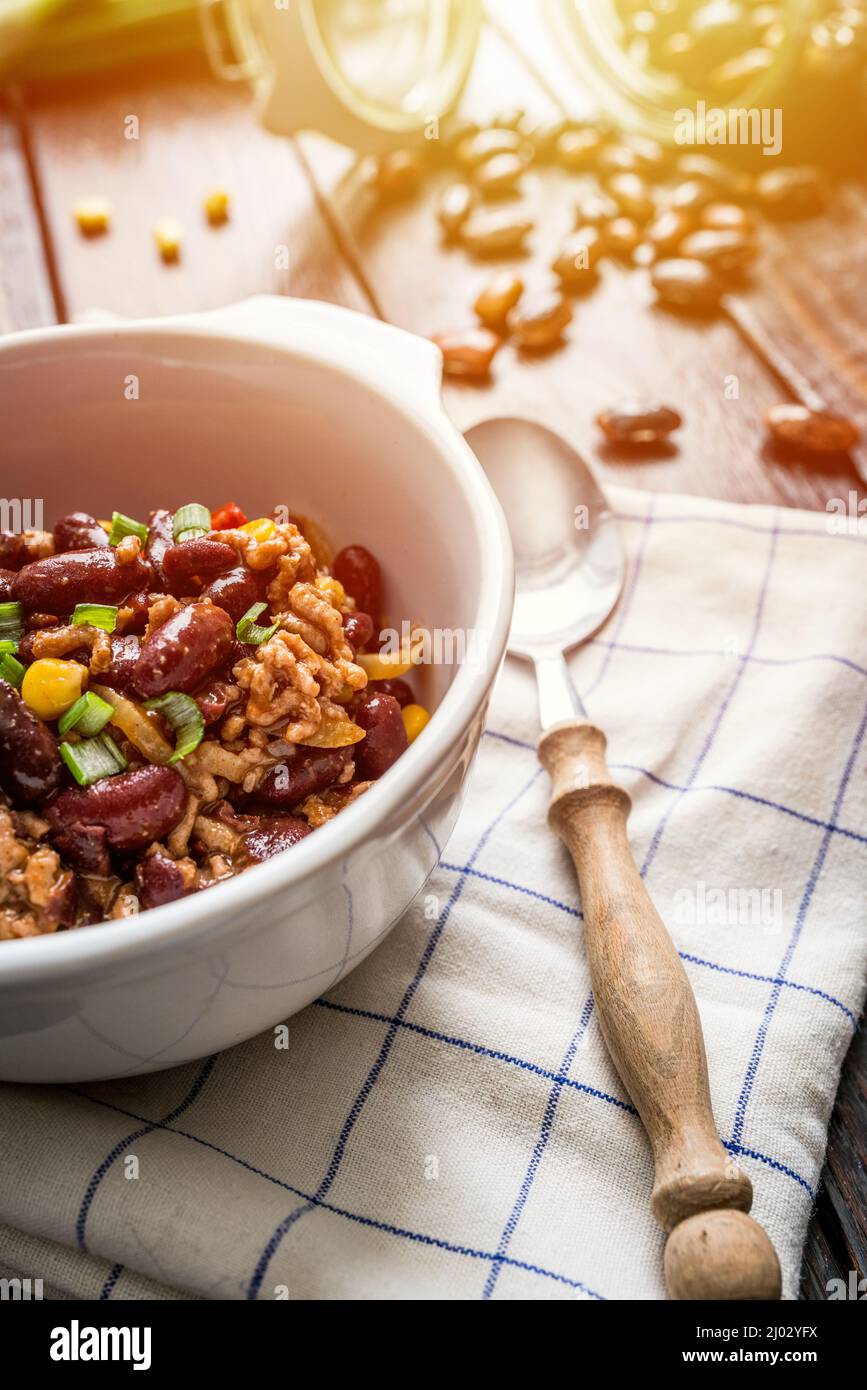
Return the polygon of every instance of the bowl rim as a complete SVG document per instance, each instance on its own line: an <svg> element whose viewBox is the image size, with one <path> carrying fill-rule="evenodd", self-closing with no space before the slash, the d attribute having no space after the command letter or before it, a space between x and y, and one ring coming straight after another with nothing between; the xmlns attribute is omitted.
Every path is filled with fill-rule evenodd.
<svg viewBox="0 0 867 1390"><path fill-rule="evenodd" d="M514 567L507 523L482 468L437 396L428 401L410 394L391 378L373 378L346 359L339 361L318 351L322 344L281 343L224 320L221 310L160 318L56 326L14 333L0 339L0 367L13 364L8 360L46 347L55 352L91 344L111 352L138 335L158 350L162 338L166 353L176 350L180 336L204 342L216 338L241 347L258 346L292 359L313 363L336 378L365 384L376 396L428 436L443 467L449 470L466 504L481 562L473 626L487 638L478 662L461 664L423 734L364 796L289 851L216 885L217 900L207 890L117 922L105 921L88 926L0 943L0 990L31 982L48 986L61 979L113 963L143 963L165 948L184 949L201 944L215 918L225 919L263 904L305 879L318 875L356 850L420 791L476 718L492 686L505 653L514 596ZM334 306L318 305L329 319L365 319L364 315ZM413 337L396 328L395 335ZM207 372L208 362L195 364Z"/></svg>

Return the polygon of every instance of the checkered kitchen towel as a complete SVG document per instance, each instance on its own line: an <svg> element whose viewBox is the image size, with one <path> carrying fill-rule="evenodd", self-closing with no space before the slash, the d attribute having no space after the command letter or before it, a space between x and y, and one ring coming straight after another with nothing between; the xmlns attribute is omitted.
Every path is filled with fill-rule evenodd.
<svg viewBox="0 0 867 1390"><path fill-rule="evenodd" d="M643 1131L603 1047L590 991L576 886L567 854L546 828L547 785L534 754L536 703L530 672L508 661L461 820L429 887L436 904L418 904L369 960L290 1024L290 1050L277 1051L270 1036L163 1074L77 1087L0 1087L0 1263L4 1272L44 1278L46 1295L97 1298L360 1298L505 1299L662 1298L662 1237L647 1210L653 1172ZM708 1050L715 1115L723 1140L754 1181L756 1213L780 1252L787 1296L796 1294L801 1247L818 1178L838 1075L864 996L867 837L867 614L862 603L867 539L829 533L826 516L611 490L631 562L625 592L606 628L573 659L574 674L593 716L608 731L610 764L634 798L630 838L651 893L669 924L698 998ZM126 1179L124 1159L138 1157L138 1180Z"/></svg>

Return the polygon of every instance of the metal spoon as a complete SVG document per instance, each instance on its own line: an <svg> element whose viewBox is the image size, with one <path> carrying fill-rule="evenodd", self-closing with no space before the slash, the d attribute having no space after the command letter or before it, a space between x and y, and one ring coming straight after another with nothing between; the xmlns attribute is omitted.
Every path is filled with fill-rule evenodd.
<svg viewBox="0 0 867 1390"><path fill-rule="evenodd" d="M589 721L566 666L564 653L588 637L609 615L621 590L625 566L616 526L605 498L587 466L566 441L542 426L523 419L494 419L473 427L466 435L505 510L516 558L517 593L509 653L535 662L542 733L537 753L553 780L548 822L571 851L581 890L585 945L600 1024L609 1052L648 1132L655 1163L652 1213L669 1234L663 1262L670 1297L697 1299L776 1299L781 1295L778 1258L764 1230L748 1215L753 1189L721 1144L711 1110L705 1049L696 1002L679 956L637 870L626 836L629 795L612 781L605 761L606 735Z"/></svg>

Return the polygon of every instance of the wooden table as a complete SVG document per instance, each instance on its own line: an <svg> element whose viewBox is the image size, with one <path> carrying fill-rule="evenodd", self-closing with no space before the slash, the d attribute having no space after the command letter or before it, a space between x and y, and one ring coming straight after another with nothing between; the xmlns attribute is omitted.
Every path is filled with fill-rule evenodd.
<svg viewBox="0 0 867 1390"><path fill-rule="evenodd" d="M74 320L99 310L127 316L207 309L259 292L290 293L338 302L426 335L472 322L469 306L491 269L442 246L431 206L446 175L433 174L415 199L383 209L349 191L352 158L315 135L283 140L260 130L245 91L213 82L197 55L184 55L118 72L7 92L0 106L0 332ZM605 480L736 500L822 508L830 498L865 491L851 464L835 461L824 467L780 461L767 446L761 422L764 410L784 396L772 373L725 317L702 327L653 310L646 274L606 264L600 287L578 304L567 349L529 362L502 348L491 387L447 385L446 405L461 428L498 411L536 414L568 434ZM761 285L749 295L749 310L828 399L867 425L867 316L855 312L867 245L867 199L861 189L845 188L828 218L766 230ZM827 1162L803 1264L803 1296L823 1299L829 1277L867 1272L867 1195L864 1178L867 1054L863 1031L852 1044L831 1125ZM485 32L464 103L468 115L488 118L504 107L518 105L546 118L583 100L540 32L516 34L519 0L502 0ZM675 447L639 461L601 444L593 416L627 391L676 403L686 418ZM524 279L543 283L553 248L572 224L577 178L553 170L531 174L529 196L539 218ZM111 236L86 241L72 224L71 207L85 193L105 194L116 208ZM160 215L178 216L187 228L181 264L164 266L155 254L151 228ZM232 219L219 230L206 226L201 198L215 184L232 191ZM138 140L125 138L129 115L138 117ZM738 399L730 399L724 383L737 376Z"/></svg>

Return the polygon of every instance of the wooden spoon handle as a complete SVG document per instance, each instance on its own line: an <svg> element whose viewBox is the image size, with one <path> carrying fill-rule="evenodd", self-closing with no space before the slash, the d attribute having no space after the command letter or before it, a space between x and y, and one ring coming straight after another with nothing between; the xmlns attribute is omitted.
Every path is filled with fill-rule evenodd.
<svg viewBox="0 0 867 1390"><path fill-rule="evenodd" d="M666 1279L673 1298L778 1298L781 1290L778 1257L761 1227L745 1214L753 1201L750 1181L723 1148L713 1118L703 1037L695 998L678 954L637 870L627 839L626 824L631 805L628 794L611 780L605 758L606 739L601 730L586 721L569 721L547 730L537 751L553 782L548 821L570 850L579 879L586 948L599 1021L609 1052L647 1131L656 1163L651 1208L659 1224L669 1232L685 1223L666 1250Z"/></svg>

